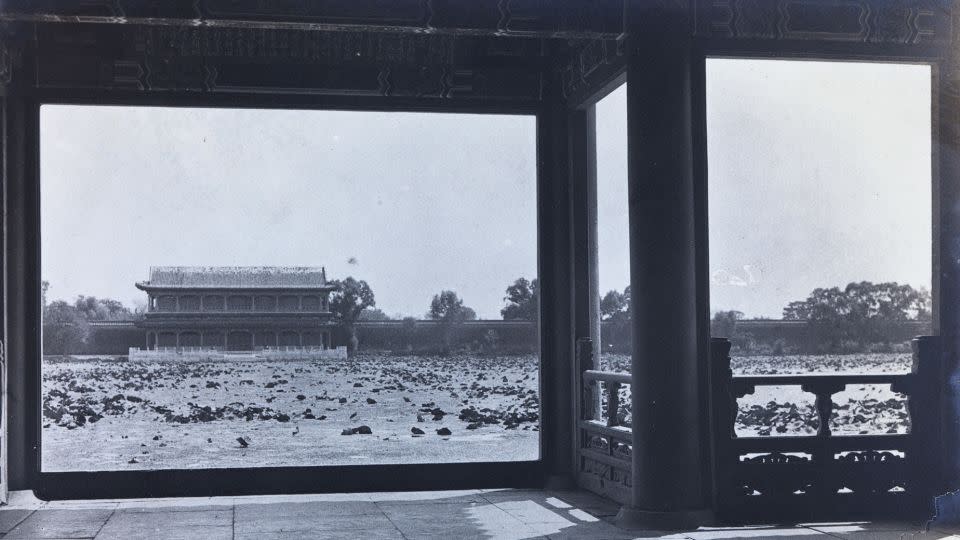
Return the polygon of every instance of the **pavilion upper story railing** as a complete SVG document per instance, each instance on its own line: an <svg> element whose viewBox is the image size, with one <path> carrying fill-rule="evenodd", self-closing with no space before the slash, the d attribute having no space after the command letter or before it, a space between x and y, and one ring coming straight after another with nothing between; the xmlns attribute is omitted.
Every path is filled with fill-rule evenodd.
<svg viewBox="0 0 960 540"><path fill-rule="evenodd" d="M331 349L321 345L292 345L290 346L257 346L246 349L231 350L221 346L160 346L154 347L150 350L161 352L180 353L201 352L232 352L244 354L246 353L278 351L282 352L321 351ZM136 346L130 349L138 349Z"/></svg>
<svg viewBox="0 0 960 540"><path fill-rule="evenodd" d="M743 376L733 374L730 365L730 341L716 337L711 342L712 418L714 438L714 501L719 517L730 521L752 521L760 519L820 520L865 517L920 517L932 515L932 496L936 493L941 449L941 389L943 364L940 338L922 337L914 339L912 372L900 374L826 374ZM735 429L739 398L754 392L757 387L797 385L815 396L816 416L819 422L816 435L807 436L737 436ZM909 432L871 435L838 435L831 432L831 420L834 410L833 395L852 385L889 385L892 391L908 395Z"/></svg>
<svg viewBox="0 0 960 540"><path fill-rule="evenodd" d="M591 369L596 365L592 340L584 338L577 341L579 411L577 445L577 463L578 485L623 504L631 503L632 467L631 459L633 440L631 427L623 425L620 412L622 407L620 389L631 384L630 373L610 372Z"/></svg>

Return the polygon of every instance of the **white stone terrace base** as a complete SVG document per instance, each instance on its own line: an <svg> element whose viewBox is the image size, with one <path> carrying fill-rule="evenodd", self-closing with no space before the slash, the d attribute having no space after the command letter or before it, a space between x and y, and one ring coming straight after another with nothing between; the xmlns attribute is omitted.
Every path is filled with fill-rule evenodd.
<svg viewBox="0 0 960 540"><path fill-rule="evenodd" d="M147 350L138 348L129 348L128 359L132 361L155 362L170 361L185 362L220 362L243 361L282 361L343 360L347 359L347 349L344 345L333 349L327 349L319 347L267 347L249 351L227 351L217 348L187 347L167 347Z"/></svg>

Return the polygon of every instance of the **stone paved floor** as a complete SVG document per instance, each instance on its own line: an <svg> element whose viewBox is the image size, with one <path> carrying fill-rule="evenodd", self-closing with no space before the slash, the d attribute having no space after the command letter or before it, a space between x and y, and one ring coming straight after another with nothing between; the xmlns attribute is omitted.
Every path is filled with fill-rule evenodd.
<svg viewBox="0 0 960 540"><path fill-rule="evenodd" d="M3 539L64 539L133 540L137 539L264 540L301 538L308 539L513 539L605 539L660 538L706 540L710 539L767 538L788 539L840 538L863 539L952 538L960 540L960 528L931 527L925 532L919 523L844 523L728 528L703 528L689 532L623 531L610 523L618 507L589 493L561 491L471 490L461 491L160 499L43 502L24 492L11 493L11 504L0 510L0 532Z"/></svg>

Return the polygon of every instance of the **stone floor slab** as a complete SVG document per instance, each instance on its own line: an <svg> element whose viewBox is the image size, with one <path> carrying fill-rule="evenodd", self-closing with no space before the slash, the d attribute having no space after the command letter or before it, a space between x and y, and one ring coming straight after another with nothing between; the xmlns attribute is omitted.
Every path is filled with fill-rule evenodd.
<svg viewBox="0 0 960 540"><path fill-rule="evenodd" d="M950 536L936 531L859 531L861 532L832 534L834 537L846 539L859 540L939 540Z"/></svg>
<svg viewBox="0 0 960 540"><path fill-rule="evenodd" d="M338 516L383 515L377 504L370 501L324 501L322 502L291 502L260 504L245 504L236 506L235 519L239 522L251 520L259 520L266 516L282 517L301 516Z"/></svg>
<svg viewBox="0 0 960 540"><path fill-rule="evenodd" d="M319 494L302 494L258 495L238 496L232 498L233 503L238 505L259 504L292 503L317 502L340 502L371 501L370 493L321 493Z"/></svg>
<svg viewBox="0 0 960 540"><path fill-rule="evenodd" d="M484 502L477 503L471 502L463 503L449 503L445 504L429 503L406 503L402 504L390 503L378 503L378 507L389 519L434 521L451 520L462 520L471 512L484 507L495 508L492 504Z"/></svg>
<svg viewBox="0 0 960 540"><path fill-rule="evenodd" d="M916 523L898 522L859 522L844 524L812 524L806 525L813 529L836 537L853 539L866 540L874 539L879 540L891 539L906 540L912 538L939 538L945 535L930 531L926 531L924 526Z"/></svg>
<svg viewBox="0 0 960 540"><path fill-rule="evenodd" d="M781 540L831 538L831 534L801 526L761 526L722 527L702 527L694 531L688 531L681 533L694 540L722 540L771 538Z"/></svg>
<svg viewBox="0 0 960 540"><path fill-rule="evenodd" d="M444 536L461 540L465 538L513 538L517 540L539 536L510 514L491 504L469 504L467 505L430 505L398 507L385 511L392 522L406 538L440 538Z"/></svg>
<svg viewBox="0 0 960 540"><path fill-rule="evenodd" d="M384 514L352 515L334 515L328 514L308 515L304 514L294 515L272 515L266 514L258 518L248 518L243 521L235 520L234 529L237 535L251 535L257 533L267 533L297 531L313 533L320 531L351 531L357 537L363 536L367 531L376 530L390 530L395 528Z"/></svg>
<svg viewBox="0 0 960 540"><path fill-rule="evenodd" d="M600 497L592 493L584 491L551 491L549 494L575 507L597 516L613 516L617 514L621 506L614 501Z"/></svg>
<svg viewBox="0 0 960 540"><path fill-rule="evenodd" d="M131 510L120 510L115 512L103 527L104 532L115 528L127 528L137 526L148 528L161 528L169 526L198 528L205 527L232 526L233 520L233 509L225 509L194 511L156 511L146 512Z"/></svg>
<svg viewBox="0 0 960 540"><path fill-rule="evenodd" d="M222 511L233 512L234 505L230 504L224 505L206 505L202 506L198 505L194 506L171 506L167 505L159 506L125 505L121 504L117 509L118 512L134 513L146 513L199 512Z"/></svg>
<svg viewBox="0 0 960 540"><path fill-rule="evenodd" d="M525 500L544 501L553 495L541 490L521 490L506 489L502 490L485 491L481 493L482 497L487 501L493 503L509 501Z"/></svg>
<svg viewBox="0 0 960 540"><path fill-rule="evenodd" d="M233 540L233 526L186 527L172 524L167 526L154 525L106 529L96 536L94 540L130 540L134 539L151 540Z"/></svg>
<svg viewBox="0 0 960 540"><path fill-rule="evenodd" d="M0 534L9 529L8 538L20 540L61 538L109 540L148 539L171 540L263 540L296 538L396 540L400 539L487 540L581 539L628 540L638 538L658 538L662 540L725 540L771 538L777 540L809 540L847 538L855 540L937 540L955 535L951 540L960 540L960 530L943 525L924 532L925 523L887 522L808 523L791 526L705 527L690 532L624 531L610 521L619 506L587 492L524 490L466 490L462 491L234 497L144 500L113 500L38 502L23 498L25 506L0 510Z"/></svg>
<svg viewBox="0 0 960 540"><path fill-rule="evenodd" d="M404 540L403 535L395 529L391 530L381 530L365 530L358 536L355 531L284 531L262 532L247 534L236 534L233 540L344 540L358 538L365 540Z"/></svg>
<svg viewBox="0 0 960 540"><path fill-rule="evenodd" d="M27 518L34 510L16 509L9 509L7 510L0 510L0 534L5 534Z"/></svg>
<svg viewBox="0 0 960 540"><path fill-rule="evenodd" d="M461 490L457 491L435 491L374 493L370 494L370 499L377 503L404 504L416 504L433 503L437 504L450 503L454 503L487 502L480 490Z"/></svg>
<svg viewBox="0 0 960 540"><path fill-rule="evenodd" d="M635 533L617 528L605 522L598 522L594 523L585 523L562 526L555 524L525 524L532 533L542 535L554 540L598 539L611 540L631 540L637 537Z"/></svg>
<svg viewBox="0 0 960 540"><path fill-rule="evenodd" d="M78 509L74 510L60 509L50 510L42 509L34 512L5 535L3 539L50 538L92 538L97 534L113 513L111 510Z"/></svg>
<svg viewBox="0 0 960 540"><path fill-rule="evenodd" d="M544 501L542 503L530 500L519 500L517 501L502 501L494 504L499 508L505 511L523 523L549 523L563 525L573 525L580 521L571 516L565 509L558 509L554 508Z"/></svg>

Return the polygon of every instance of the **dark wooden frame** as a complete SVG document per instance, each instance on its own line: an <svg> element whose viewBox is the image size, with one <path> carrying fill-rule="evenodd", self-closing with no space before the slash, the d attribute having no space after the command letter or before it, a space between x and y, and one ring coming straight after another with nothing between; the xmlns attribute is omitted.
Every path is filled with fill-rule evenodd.
<svg viewBox="0 0 960 540"><path fill-rule="evenodd" d="M960 349L960 259L951 240L960 236L960 0L687 0L682 2L630 2L625 0L553 4L400 1L385 12L370 11L366 4L337 0L323 4L327 11L307 6L295 14L274 6L250 10L245 5L203 0L186 5L138 0L77 5L66 0L12 0L9 9L0 8L0 95L3 97L7 333L11 371L11 466L25 468L11 483L65 496L79 482L101 481L101 495L481 487L486 485L569 485L579 470L582 435L577 423L593 404L575 399L584 371L595 367L592 353L573 356L578 343L582 352L596 335L594 103L628 74L656 88L632 88L629 136L635 145L644 129L672 136L683 157L655 142L650 149L667 163L662 169L631 157L630 187L687 201L692 173L692 203L679 209L685 226L693 224L693 262L673 260L685 276L633 273L633 281L655 285L648 291L654 298L658 283L696 290L677 314L690 322L695 311L695 337L682 328L657 327L663 338L677 343L682 352L683 374L658 371L634 358L634 381L645 400L656 394L657 386L637 375L639 366L681 394L708 395L720 382L709 372L709 264L708 262L705 59L714 56L924 62L934 64L934 327L942 333L945 370L955 370ZM492 464L428 465L404 469L337 469L340 474L356 475L350 479L333 478L331 471L260 470L252 478L231 471L183 471L183 476L58 476L71 485L42 485L30 456L38 452L38 413L23 405L39 403L38 366L23 363L37 356L36 327L40 278L36 274L35 195L29 182L36 168L36 103L50 101L536 114L541 308L542 460L515 468ZM646 487L632 494L644 500L625 506L625 524L691 525L707 519L710 494L716 494L717 442L708 399L684 414L697 413L699 429L672 432L640 450L655 459L669 461L671 443L697 462L699 474L687 474L686 467L655 467L641 479ZM657 254L635 240L643 238L642 207L631 204L631 262ZM74 47L87 48L84 66L52 62L38 65L36 55L55 50L72 53ZM960 440L954 416L943 415L944 454L958 456ZM251 68L238 77L235 60L217 59L200 34L206 32ZM344 80L298 79L298 69L330 69ZM960 383L940 378L946 402L960 399ZM282 42L287 31L311 45L290 54ZM960 485L960 467L943 468L944 486ZM234 54L231 41L238 34L256 51ZM678 121L644 103L649 99L664 101ZM181 29L148 32L144 42L136 35L137 25ZM687 183L677 192L660 179L667 174ZM663 219L670 235L686 240L689 233ZM286 64L279 75L261 69L272 63ZM222 64L232 69L220 84L216 71ZM73 38L50 40L61 30ZM636 343L651 346L650 335Z"/></svg>
<svg viewBox="0 0 960 540"><path fill-rule="evenodd" d="M24 287L18 287L12 300L21 304L25 317L10 317L11 336L24 336L26 349L14 352L21 358L33 359L25 366L27 375L22 396L16 396L10 413L21 420L25 440L18 437L16 427L11 434L12 449L31 448L26 454L12 456L11 461L25 463L29 473L19 481L45 499L233 495L292 493L485 488L504 487L542 487L551 471L544 441L558 426L550 424L550 415L542 414L540 437L541 459L535 461L388 465L327 466L181 470L69 472L45 472L40 469L41 435L41 368L38 324L39 318L39 179L39 107L45 104L124 105L139 106L304 109L403 112L425 112L528 115L537 119L538 155L540 146L542 111L537 103L495 104L459 103L419 104L405 100L357 99L249 95L235 96L122 96L70 91L44 91L24 107L24 138L13 142L24 146L22 175L10 175L11 205L22 213L7 233L21 242L11 242L6 258ZM547 400L557 395L551 385L557 380L546 375L551 359L563 353L547 356L547 351L556 349L548 331L541 331L541 409L548 409ZM544 207L554 207L544 199L550 195L552 183L538 161L538 209L542 217ZM542 305L541 328L551 328L556 310ZM539 249L538 267L557 267L549 250ZM538 241L555 241L550 227L538 227Z"/></svg>

